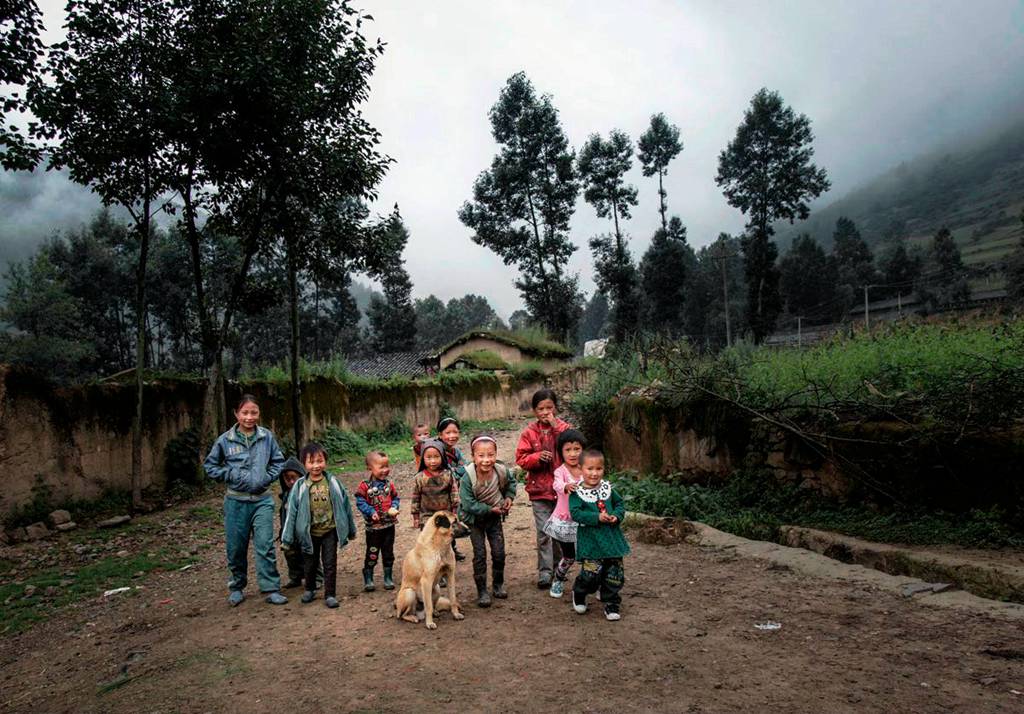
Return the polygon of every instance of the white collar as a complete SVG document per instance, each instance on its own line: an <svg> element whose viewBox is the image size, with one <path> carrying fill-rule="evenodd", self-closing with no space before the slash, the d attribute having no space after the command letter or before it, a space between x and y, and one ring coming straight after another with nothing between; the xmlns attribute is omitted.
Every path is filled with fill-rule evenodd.
<svg viewBox="0 0 1024 714"><path fill-rule="evenodd" d="M576 494L585 502L590 503L594 503L600 500L606 500L610 497L612 488L611 483L603 479L596 488L589 488L582 486L577 487Z"/></svg>

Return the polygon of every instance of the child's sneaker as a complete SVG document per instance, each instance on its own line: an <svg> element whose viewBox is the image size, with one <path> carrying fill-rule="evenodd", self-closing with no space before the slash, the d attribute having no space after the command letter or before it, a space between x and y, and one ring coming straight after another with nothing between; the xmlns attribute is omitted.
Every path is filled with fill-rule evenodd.
<svg viewBox="0 0 1024 714"><path fill-rule="evenodd" d="M577 594L578 593L573 592L572 597L573 604L573 608L575 612L582 615L586 613L587 609L586 601L586 597L584 595L581 599Z"/></svg>
<svg viewBox="0 0 1024 714"><path fill-rule="evenodd" d="M338 607L339 603L335 596L329 596L325 598L325 603L326 607L333 609Z"/></svg>
<svg viewBox="0 0 1024 714"><path fill-rule="evenodd" d="M240 590L231 590L228 600L230 606L234 607L239 605L243 602L245 598L244 593Z"/></svg>
<svg viewBox="0 0 1024 714"><path fill-rule="evenodd" d="M607 620L612 621L617 621L621 619L618 605L609 603L604 606L604 613Z"/></svg>
<svg viewBox="0 0 1024 714"><path fill-rule="evenodd" d="M553 598L560 598L563 596L564 588L564 583L556 579L551 585L549 592L549 595Z"/></svg>
<svg viewBox="0 0 1024 714"><path fill-rule="evenodd" d="M300 599L303 604L307 604L313 601L315 595L313 591L306 590L302 595Z"/></svg>
<svg viewBox="0 0 1024 714"><path fill-rule="evenodd" d="M265 598L265 601L270 604L277 605L282 605L288 603L288 598L283 595L280 592L277 591L269 593Z"/></svg>

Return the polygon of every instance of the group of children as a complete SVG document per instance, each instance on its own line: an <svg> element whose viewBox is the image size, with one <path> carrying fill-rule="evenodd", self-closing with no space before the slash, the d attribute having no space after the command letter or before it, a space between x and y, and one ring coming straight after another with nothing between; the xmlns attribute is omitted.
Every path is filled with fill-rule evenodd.
<svg viewBox="0 0 1024 714"><path fill-rule="evenodd" d="M289 600L282 594L275 556L271 483L278 478L281 489L281 540L288 569L287 587L303 586L302 602L310 603L322 582L326 607L336 608L337 552L357 536L350 495L338 479L326 471L328 454L320 444L307 443L295 458L285 459L272 433L259 425L259 408L254 397L245 394L234 411L238 423L218 438L203 465L209 477L227 484L224 512L231 606L244 601L249 539L254 545L258 586L270 604L284 604ZM620 528L625 511L622 499L604 478L604 458L600 451L587 449L584 436L558 417L557 397L551 389L537 391L531 402L536 419L522 433L515 452L516 463L526 472L525 487L531 503L537 535L538 586L560 599L571 568L579 560L581 570L572 587L572 604L577 613L586 613L588 596L598 592L608 620L619 620L624 575L622 559L630 550ZM417 470L411 497L412 526L419 528L435 511L453 511L473 547L473 572L480 608L508 597L504 579L505 555L503 525L516 495L516 479L509 467L498 459L496 439L484 433L470 440L468 461L457 446L462 434L457 420L447 416L438 422L436 439L425 424L415 425L413 450ZM366 454L367 477L355 488L355 506L365 520L364 591L375 590L374 573L378 561L383 567L383 587L393 590L394 541L402 499L390 477L389 457L379 450ZM487 586L487 552L491 559L491 588ZM453 541L455 558L464 560Z"/></svg>

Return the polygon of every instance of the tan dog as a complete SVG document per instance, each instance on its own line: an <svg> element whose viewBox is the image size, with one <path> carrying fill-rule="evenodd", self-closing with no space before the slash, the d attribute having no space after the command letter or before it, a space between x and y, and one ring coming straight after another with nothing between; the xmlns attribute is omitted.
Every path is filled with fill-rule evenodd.
<svg viewBox="0 0 1024 714"><path fill-rule="evenodd" d="M417 604L422 601L424 608L425 624L428 629L437 629L432 617L435 611L450 609L455 620L463 620L464 616L457 601L455 571L455 560L451 545L453 539L452 528L457 520L453 512L439 511L427 518L414 546L405 557L402 564L402 581L396 597L395 604L397 617L415 623L422 619L417 616ZM448 597L441 597L438 582L443 575L448 579Z"/></svg>

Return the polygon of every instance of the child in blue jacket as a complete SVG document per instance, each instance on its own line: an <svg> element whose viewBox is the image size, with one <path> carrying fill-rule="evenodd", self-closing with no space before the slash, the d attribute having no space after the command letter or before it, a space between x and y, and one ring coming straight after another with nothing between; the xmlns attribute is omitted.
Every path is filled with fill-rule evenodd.
<svg viewBox="0 0 1024 714"><path fill-rule="evenodd" d="M322 562L325 604L330 608L339 607L336 592L337 550L355 538L356 532L350 499L343 485L326 471L328 453L320 444L310 443L303 447L299 456L307 473L306 477L297 482L290 492L282 541L285 547L299 546L303 554L305 590L300 601L307 604L313 600L316 586L318 564Z"/></svg>

